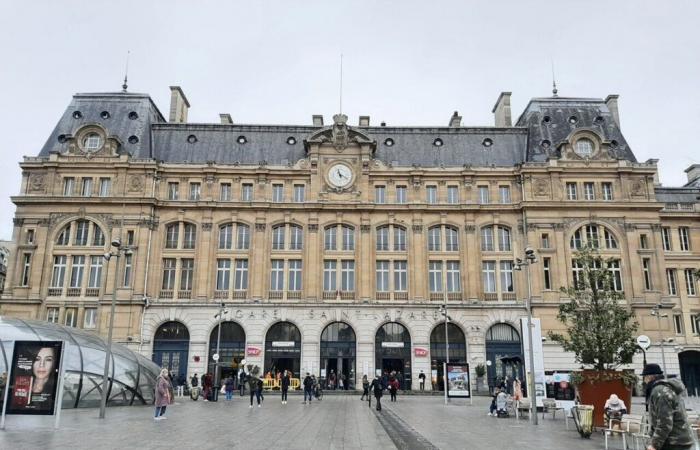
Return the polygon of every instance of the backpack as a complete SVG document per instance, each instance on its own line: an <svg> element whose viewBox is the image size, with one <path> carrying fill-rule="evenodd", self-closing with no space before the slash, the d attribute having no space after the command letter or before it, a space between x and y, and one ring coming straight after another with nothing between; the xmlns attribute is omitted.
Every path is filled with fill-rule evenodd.
<svg viewBox="0 0 700 450"><path fill-rule="evenodd" d="M198 380L196 376L193 376L191 379L191 386L193 387L197 387L198 385Z"/></svg>

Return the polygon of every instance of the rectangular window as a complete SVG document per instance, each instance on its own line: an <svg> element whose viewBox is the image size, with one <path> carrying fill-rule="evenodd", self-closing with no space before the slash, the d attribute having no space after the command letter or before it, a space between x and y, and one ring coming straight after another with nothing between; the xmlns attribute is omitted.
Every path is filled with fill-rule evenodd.
<svg viewBox="0 0 700 450"><path fill-rule="evenodd" d="M344 226L341 228L342 232L342 247L343 251L354 251L355 247L354 233L354 229L348 226Z"/></svg>
<svg viewBox="0 0 700 450"><path fill-rule="evenodd" d="M687 227L679 227L679 232L680 250L683 251L690 251L690 241L689 228Z"/></svg>
<svg viewBox="0 0 700 450"><path fill-rule="evenodd" d="M284 226L278 226L273 228L273 232L272 247L273 250L283 250L285 245L284 243L285 239L285 235L286 227Z"/></svg>
<svg viewBox="0 0 700 450"><path fill-rule="evenodd" d="M389 229L388 225L383 227L377 228L376 233L376 251L389 251Z"/></svg>
<svg viewBox="0 0 700 450"><path fill-rule="evenodd" d="M74 327L77 325L77 309L75 308L66 308L65 311L64 320L64 324L65 326Z"/></svg>
<svg viewBox="0 0 700 450"><path fill-rule="evenodd" d="M494 247L493 226L486 226L481 229L481 251L494 251Z"/></svg>
<svg viewBox="0 0 700 450"><path fill-rule="evenodd" d="M687 295L690 296L697 296L696 285L696 279L695 274L693 269L684 269L685 278Z"/></svg>
<svg viewBox="0 0 700 450"><path fill-rule="evenodd" d="M612 275L612 288L616 291L620 292L623 291L623 287L622 282L620 260L614 260L607 263L607 269Z"/></svg>
<svg viewBox="0 0 700 450"><path fill-rule="evenodd" d="M407 203L407 190L406 186L396 186L396 203L403 204Z"/></svg>
<svg viewBox="0 0 700 450"><path fill-rule="evenodd" d="M500 203L504 204L508 204L511 203L511 194L510 187L508 186L500 186L499 189Z"/></svg>
<svg viewBox="0 0 700 450"><path fill-rule="evenodd" d="M584 196L585 200L595 200L595 187L594 183L590 182L585 182L584 185Z"/></svg>
<svg viewBox="0 0 700 450"><path fill-rule="evenodd" d="M449 227L445 227L445 231L446 251L459 251L459 234L456 228Z"/></svg>
<svg viewBox="0 0 700 450"><path fill-rule="evenodd" d="M100 288L102 279L103 256L100 255L90 256L90 265L88 283L88 288ZM130 258L132 255L126 255L126 258Z"/></svg>
<svg viewBox="0 0 700 450"><path fill-rule="evenodd" d="M376 292L386 292L390 290L389 285L389 269L390 261L377 261L376 266Z"/></svg>
<svg viewBox="0 0 700 450"><path fill-rule="evenodd" d="M375 186L375 203L378 204L384 204L385 202L386 190L385 186Z"/></svg>
<svg viewBox="0 0 700 450"><path fill-rule="evenodd" d="M288 260L288 266L289 270L288 289L290 291L302 291L302 260Z"/></svg>
<svg viewBox="0 0 700 450"><path fill-rule="evenodd" d="M56 288L61 288L64 286L66 267L67 256L63 255L54 255L54 261L52 275L51 287Z"/></svg>
<svg viewBox="0 0 700 450"><path fill-rule="evenodd" d="M437 186L427 186L426 189L426 202L429 204L433 204L437 203Z"/></svg>
<svg viewBox="0 0 700 450"><path fill-rule="evenodd" d="M673 296L677 296L677 288L676 269L666 269L666 273L668 286L668 291L669 295Z"/></svg>
<svg viewBox="0 0 700 450"><path fill-rule="evenodd" d="M232 187L230 183L221 183L220 186L220 201L231 201L232 197Z"/></svg>
<svg viewBox="0 0 700 450"><path fill-rule="evenodd" d="M228 259L217 259L216 286L216 291L228 291L230 284L231 261Z"/></svg>
<svg viewBox="0 0 700 450"><path fill-rule="evenodd" d="M110 195L111 187L111 179L109 178L100 178L99 193L100 197L107 197Z"/></svg>
<svg viewBox="0 0 700 450"><path fill-rule="evenodd" d="M324 249L330 251L335 251L337 248L337 226L331 226L324 229Z"/></svg>
<svg viewBox="0 0 700 450"><path fill-rule="evenodd" d="M275 203L280 203L284 202L284 185L282 184L273 184L272 189L272 201Z"/></svg>
<svg viewBox="0 0 700 450"><path fill-rule="evenodd" d="M459 191L458 186L448 186L447 189L447 200L449 204L458 204L459 202Z"/></svg>
<svg viewBox="0 0 700 450"><path fill-rule="evenodd" d="M484 293L496 293L496 262L492 261L483 261L482 264L482 281L483 285Z"/></svg>
<svg viewBox="0 0 700 450"><path fill-rule="evenodd" d="M662 227L662 233L663 249L666 251L672 251L672 247L671 232L670 228L666 227Z"/></svg>
<svg viewBox="0 0 700 450"><path fill-rule="evenodd" d="M341 263L341 291L346 291L351 292L355 290L355 261L351 260L342 260Z"/></svg>
<svg viewBox="0 0 700 450"><path fill-rule="evenodd" d="M690 316L691 322L691 328L692 334L697 334L699 333L700 321L700 315L695 314Z"/></svg>
<svg viewBox="0 0 700 450"><path fill-rule="evenodd" d="M181 272L179 290L182 291L191 291L193 286L194 259L186 258L181 260Z"/></svg>
<svg viewBox="0 0 700 450"><path fill-rule="evenodd" d="M73 256L72 259L71 269L70 286L72 288L79 288L82 286L82 282L84 274L85 266L85 256Z"/></svg>
<svg viewBox="0 0 700 450"><path fill-rule="evenodd" d="M437 226L429 229L428 244L428 251L441 251L441 227Z"/></svg>
<svg viewBox="0 0 700 450"><path fill-rule="evenodd" d="M194 249L196 241L196 226L193 224L184 224L183 242L182 247L184 249Z"/></svg>
<svg viewBox="0 0 700 450"><path fill-rule="evenodd" d="M550 248L549 234L547 233L543 233L541 236L541 246L543 249L547 249Z"/></svg>
<svg viewBox="0 0 700 450"><path fill-rule="evenodd" d="M88 329L92 329L96 328L97 308L85 308L84 313L84 321L83 328Z"/></svg>
<svg viewBox="0 0 700 450"><path fill-rule="evenodd" d="M201 196L201 184L197 182L191 182L189 185L189 200L193 201L197 201L200 200Z"/></svg>
<svg viewBox="0 0 700 450"><path fill-rule="evenodd" d="M284 282L284 260L271 260L271 266L270 291L282 291Z"/></svg>
<svg viewBox="0 0 700 450"><path fill-rule="evenodd" d="M173 290L175 286L176 264L176 260L173 258L163 258L163 271L162 290Z"/></svg>
<svg viewBox="0 0 700 450"><path fill-rule="evenodd" d="M248 279L249 261L246 259L235 259L235 271L234 286L234 290L239 291L244 291L248 289Z"/></svg>
<svg viewBox="0 0 700 450"><path fill-rule="evenodd" d="M294 187L294 202L298 203L302 203L305 202L305 185L301 184L295 184Z"/></svg>
<svg viewBox="0 0 700 450"><path fill-rule="evenodd" d="M47 308L47 318L46 320L51 323L58 323L59 312L59 308L55 307L49 307L51 308Z"/></svg>
<svg viewBox="0 0 700 450"><path fill-rule="evenodd" d="M332 260L324 260L323 286L323 290L329 292L337 290L337 265L336 261Z"/></svg>
<svg viewBox="0 0 700 450"><path fill-rule="evenodd" d="M682 323L682 316L680 315L674 315L673 317L674 323L674 327L675 333L679 335L682 334L683 330Z"/></svg>
<svg viewBox="0 0 700 450"><path fill-rule="evenodd" d="M23 253L22 272L20 286L28 286L29 282L31 263L31 254L25 253L24 255Z"/></svg>
<svg viewBox="0 0 700 450"><path fill-rule="evenodd" d="M89 226L89 222L87 221L81 220L77 221L74 245L78 245L82 246L87 245L88 234Z"/></svg>
<svg viewBox="0 0 700 450"><path fill-rule="evenodd" d="M478 203L481 204L489 204L490 200L489 199L489 190L488 186L478 186Z"/></svg>
<svg viewBox="0 0 700 450"><path fill-rule="evenodd" d="M81 195L85 197L90 197L92 194L92 178L88 177L84 177L83 179L82 177L82 188Z"/></svg>
<svg viewBox="0 0 700 450"><path fill-rule="evenodd" d="M127 245L132 246L134 245L135 241L135 231L133 230L128 230L127 233Z"/></svg>
<svg viewBox="0 0 700 450"><path fill-rule="evenodd" d="M442 281L442 261L429 261L429 282L430 292L443 292Z"/></svg>
<svg viewBox="0 0 700 450"><path fill-rule="evenodd" d="M515 291L514 287L513 270L513 263L510 261L500 261L501 291L511 293Z"/></svg>
<svg viewBox="0 0 700 450"><path fill-rule="evenodd" d="M406 251L406 230L397 226L394 226L393 231L394 240L393 247L394 251Z"/></svg>
<svg viewBox="0 0 700 450"><path fill-rule="evenodd" d="M447 292L461 292L461 284L460 263L457 261L446 261L446 276Z"/></svg>
<svg viewBox="0 0 700 450"><path fill-rule="evenodd" d="M613 187L612 183L608 182L603 182L602 184L602 188L603 200L606 201L612 201L614 197L613 196Z"/></svg>
<svg viewBox="0 0 700 450"><path fill-rule="evenodd" d="M552 290L551 275L551 258L545 257L543 260L543 274L544 290Z"/></svg>
<svg viewBox="0 0 700 450"><path fill-rule="evenodd" d="M250 243L250 228L245 225L237 224L237 250L245 250L249 249Z"/></svg>
<svg viewBox="0 0 700 450"><path fill-rule="evenodd" d="M645 286L645 290L652 290L651 265L651 258L643 258L642 261L643 270L643 274Z"/></svg>
<svg viewBox="0 0 700 450"><path fill-rule="evenodd" d="M407 261L394 261L394 291L407 291L408 288L407 283Z"/></svg>
<svg viewBox="0 0 700 450"><path fill-rule="evenodd" d="M253 184L251 183L244 183L243 185L242 183L241 194L241 201L245 202L249 202L253 201Z"/></svg>
<svg viewBox="0 0 700 450"><path fill-rule="evenodd" d="M511 233L509 228L502 226L498 226L499 251L503 252L507 252L511 251Z"/></svg>
<svg viewBox="0 0 700 450"><path fill-rule="evenodd" d="M643 249L648 249L648 238L646 234L641 234L640 237L640 248Z"/></svg>
<svg viewBox="0 0 700 450"><path fill-rule="evenodd" d="M577 187L576 183L568 182L567 181L566 186L567 200L577 200Z"/></svg>
<svg viewBox="0 0 700 450"><path fill-rule="evenodd" d="M581 289L585 286L585 282L583 278L583 266L580 262L576 260L572 260L572 272L573 286L576 288Z"/></svg>
<svg viewBox="0 0 700 450"><path fill-rule="evenodd" d="M303 229L298 226L290 226L290 243L289 250L301 250L303 247Z"/></svg>
<svg viewBox="0 0 700 450"><path fill-rule="evenodd" d="M26 233L26 244L34 244L35 234L35 230L31 229L28 229Z"/></svg>
<svg viewBox="0 0 700 450"><path fill-rule="evenodd" d="M179 183L177 182L169 182L168 185L168 200L178 200L179 198Z"/></svg>
<svg viewBox="0 0 700 450"><path fill-rule="evenodd" d="M74 178L72 177L66 177L64 178L63 191L63 195L66 196L70 196L73 194L74 184Z"/></svg>
<svg viewBox="0 0 700 450"><path fill-rule="evenodd" d="M130 254L125 255L124 264L123 287L128 288L131 286L131 282L133 269L133 256L134 255Z"/></svg>

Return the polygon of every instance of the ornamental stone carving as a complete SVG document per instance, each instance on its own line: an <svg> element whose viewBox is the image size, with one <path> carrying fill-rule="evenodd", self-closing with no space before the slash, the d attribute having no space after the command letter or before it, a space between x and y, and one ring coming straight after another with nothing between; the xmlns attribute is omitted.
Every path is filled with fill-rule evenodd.
<svg viewBox="0 0 700 450"><path fill-rule="evenodd" d="M550 193L549 180L545 178L538 178L534 180L534 192L536 196L548 196Z"/></svg>
<svg viewBox="0 0 700 450"><path fill-rule="evenodd" d="M318 224L309 224L308 227L309 232L318 232Z"/></svg>
<svg viewBox="0 0 700 450"><path fill-rule="evenodd" d="M334 124L332 128L332 139L333 145L337 151L341 151L347 147L348 143L348 130L347 123L348 117L343 114L337 114L333 116Z"/></svg>
<svg viewBox="0 0 700 450"><path fill-rule="evenodd" d="M203 223L202 226L203 231L211 231L212 229L213 224L210 222L205 222L207 223Z"/></svg>
<svg viewBox="0 0 700 450"><path fill-rule="evenodd" d="M138 175L134 175L129 178L128 186L129 184L128 190L131 192L142 192L144 187L144 179L142 176Z"/></svg>
<svg viewBox="0 0 700 450"><path fill-rule="evenodd" d="M36 174L32 174L30 178L29 186L31 191L43 191L45 188L45 175L38 173Z"/></svg>
<svg viewBox="0 0 700 450"><path fill-rule="evenodd" d="M371 225L362 224L360 228L361 229L361 233L370 233L371 229Z"/></svg>
<svg viewBox="0 0 700 450"><path fill-rule="evenodd" d="M266 228L266 224L264 223L256 223L255 226L255 230L259 232L264 232Z"/></svg>
<svg viewBox="0 0 700 450"><path fill-rule="evenodd" d="M642 197L646 196L646 184L644 178L639 178L632 181L631 187L630 191L632 196L637 197Z"/></svg>
<svg viewBox="0 0 700 450"><path fill-rule="evenodd" d="M472 224L467 224L469 225L465 225L465 232L469 234L471 234L475 232L476 230L476 226Z"/></svg>
<svg viewBox="0 0 700 450"><path fill-rule="evenodd" d="M414 233L422 233L423 229L423 225L412 225L412 229Z"/></svg>

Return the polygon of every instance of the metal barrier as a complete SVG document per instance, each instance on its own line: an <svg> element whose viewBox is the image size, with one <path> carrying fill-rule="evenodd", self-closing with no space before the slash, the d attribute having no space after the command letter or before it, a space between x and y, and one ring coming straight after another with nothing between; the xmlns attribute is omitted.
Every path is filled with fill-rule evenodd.
<svg viewBox="0 0 700 450"><path fill-rule="evenodd" d="M281 390L281 380L269 378L267 379L263 379L263 390L269 391L272 390ZM301 385L300 379L296 378L290 378L290 390L298 390Z"/></svg>

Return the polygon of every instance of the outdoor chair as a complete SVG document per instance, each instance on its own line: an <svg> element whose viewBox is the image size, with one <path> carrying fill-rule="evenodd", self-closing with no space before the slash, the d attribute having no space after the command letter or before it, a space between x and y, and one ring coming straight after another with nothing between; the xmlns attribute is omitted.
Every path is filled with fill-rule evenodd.
<svg viewBox="0 0 700 450"><path fill-rule="evenodd" d="M564 407L557 405L556 400L548 398L544 398L543 401L542 418L544 419L546 414L552 413L552 418L556 419L556 411L562 411L565 418L566 425L566 429L569 430L568 419L568 411Z"/></svg>
<svg viewBox="0 0 700 450"><path fill-rule="evenodd" d="M622 437L623 448L627 450L627 436L629 435L633 437L635 444L635 448L637 445L637 440L635 436L641 434L643 430L644 415L639 415L625 414L619 419L610 419L608 422L608 426L605 430L605 449L608 450L608 442L610 437L617 434ZM615 424L619 424L619 428L615 428Z"/></svg>
<svg viewBox="0 0 700 450"><path fill-rule="evenodd" d="M530 409L530 400L528 399L521 399L516 402L516 407L515 405L516 413L516 418L520 419L520 417L523 413L527 413L529 419Z"/></svg>

